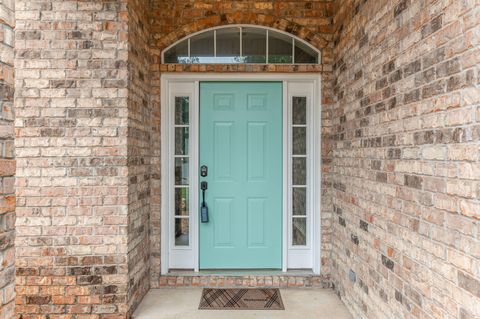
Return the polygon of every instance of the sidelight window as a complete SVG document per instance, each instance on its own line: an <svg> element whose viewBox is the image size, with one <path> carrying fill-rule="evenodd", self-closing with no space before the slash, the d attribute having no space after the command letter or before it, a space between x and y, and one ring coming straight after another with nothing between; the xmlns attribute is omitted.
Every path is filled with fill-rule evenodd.
<svg viewBox="0 0 480 319"><path fill-rule="evenodd" d="M287 33L276 31L272 29L252 26L225 26L196 33L182 40L167 48L163 53L163 63L172 64L267 64L320 64L320 52L304 41Z"/></svg>
<svg viewBox="0 0 480 319"><path fill-rule="evenodd" d="M190 122L189 118L190 110L190 101L188 96L176 96L174 99L174 153L175 158L174 163L174 240L175 246L189 246L190 242L190 200L189 195L190 191L189 170L190 153L189 152L189 138Z"/></svg>
<svg viewBox="0 0 480 319"><path fill-rule="evenodd" d="M292 205L291 209L292 221L292 246L303 246L307 245L308 232L307 223L307 211L308 207L307 202L307 178L308 174L307 163L307 98L304 96L292 96L292 103L291 132L292 157L291 162L291 188L291 201Z"/></svg>

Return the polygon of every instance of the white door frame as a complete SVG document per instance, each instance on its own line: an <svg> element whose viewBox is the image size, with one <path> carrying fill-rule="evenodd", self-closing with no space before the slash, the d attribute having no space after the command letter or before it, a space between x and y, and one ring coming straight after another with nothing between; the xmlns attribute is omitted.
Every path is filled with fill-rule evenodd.
<svg viewBox="0 0 480 319"><path fill-rule="evenodd" d="M198 142L199 116L199 82L204 81L278 81L283 82L283 190L283 218L282 271L293 268L306 268L297 266L296 260L302 260L307 253L309 259L308 263L315 274L320 274L321 262L321 130L321 78L319 74L262 73L162 73L161 77L161 274L168 274L169 269L192 269L199 272L198 196L199 148ZM172 242L174 202L173 192L174 174L172 158L174 152L173 137L173 102L174 96L189 96L190 102L190 144L189 148L190 164L190 245L186 247L174 246ZM292 236L290 207L291 183L290 175L291 147L291 132L290 123L292 96L307 96L307 137L307 168L308 174L307 179L307 210L309 215L307 223L307 246L290 246Z"/></svg>

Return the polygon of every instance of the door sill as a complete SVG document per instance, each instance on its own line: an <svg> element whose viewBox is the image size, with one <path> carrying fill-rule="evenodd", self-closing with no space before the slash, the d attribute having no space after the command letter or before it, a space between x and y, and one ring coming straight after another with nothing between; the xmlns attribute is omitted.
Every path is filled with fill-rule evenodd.
<svg viewBox="0 0 480 319"><path fill-rule="evenodd" d="M248 269L232 270L203 270L196 272L192 270L184 270L172 269L168 274L160 276L158 285L153 288L164 287L178 288L181 287L202 287L243 288L262 287L279 288L326 288L331 287L331 283L329 279L319 275L315 275L313 271L309 269L292 269L285 272L274 269L262 269L252 270Z"/></svg>
<svg viewBox="0 0 480 319"><path fill-rule="evenodd" d="M215 269L201 270L197 272L190 270L173 269L168 272L167 276L311 276L315 273L310 269L290 269L285 272L281 270L277 269Z"/></svg>

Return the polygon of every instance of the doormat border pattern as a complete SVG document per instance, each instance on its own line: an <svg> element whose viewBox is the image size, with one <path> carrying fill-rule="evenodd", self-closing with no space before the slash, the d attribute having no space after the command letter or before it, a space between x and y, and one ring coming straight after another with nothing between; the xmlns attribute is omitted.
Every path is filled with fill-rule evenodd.
<svg viewBox="0 0 480 319"><path fill-rule="evenodd" d="M203 288L198 310L285 310L280 291L278 288L231 288L227 289L219 288Z"/></svg>

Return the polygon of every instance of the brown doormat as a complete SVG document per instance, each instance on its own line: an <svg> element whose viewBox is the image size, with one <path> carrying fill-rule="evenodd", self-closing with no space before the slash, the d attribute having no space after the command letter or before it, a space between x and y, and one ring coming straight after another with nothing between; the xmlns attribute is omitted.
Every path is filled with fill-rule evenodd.
<svg viewBox="0 0 480 319"><path fill-rule="evenodd" d="M285 310L279 289L216 289L204 288L202 294L199 309L220 310Z"/></svg>

